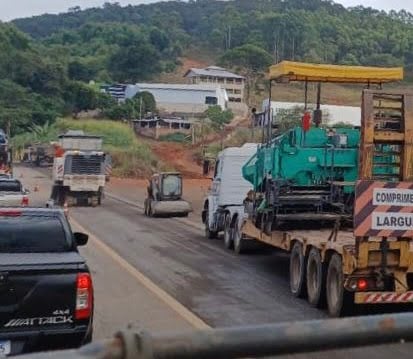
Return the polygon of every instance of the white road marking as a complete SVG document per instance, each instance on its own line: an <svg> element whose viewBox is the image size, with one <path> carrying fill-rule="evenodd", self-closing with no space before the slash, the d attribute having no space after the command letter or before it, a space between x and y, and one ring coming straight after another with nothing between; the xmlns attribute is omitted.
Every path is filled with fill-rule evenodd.
<svg viewBox="0 0 413 359"><path fill-rule="evenodd" d="M211 327L187 308L166 292L133 266L112 249L106 244L88 231L82 225L72 218L69 221L81 231L89 234L89 240L103 252L114 260L118 264L136 279L147 289L165 303L169 307L194 327L198 329L211 329Z"/></svg>

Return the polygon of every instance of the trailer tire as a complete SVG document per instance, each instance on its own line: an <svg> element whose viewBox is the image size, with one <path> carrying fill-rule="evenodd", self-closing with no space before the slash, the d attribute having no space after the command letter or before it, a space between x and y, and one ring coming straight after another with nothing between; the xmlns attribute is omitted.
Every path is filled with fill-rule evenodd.
<svg viewBox="0 0 413 359"><path fill-rule="evenodd" d="M233 228L231 228L231 221L232 219L230 214L228 213L225 217L224 236L224 244L227 249L232 249L234 245L233 234Z"/></svg>
<svg viewBox="0 0 413 359"><path fill-rule="evenodd" d="M344 277L342 267L342 257L336 253L331 257L328 267L326 285L326 292L328 313L332 317L348 316L352 314L354 302L354 294L344 289Z"/></svg>
<svg viewBox="0 0 413 359"><path fill-rule="evenodd" d="M91 206L94 208L98 206L99 204L98 196L97 195L93 195L91 198Z"/></svg>
<svg viewBox="0 0 413 359"><path fill-rule="evenodd" d="M326 284L326 272L322 262L320 251L316 248L312 248L309 253L307 260L306 279L307 293L307 297L308 301L313 307L320 308L324 307L326 302L325 286Z"/></svg>
<svg viewBox="0 0 413 359"><path fill-rule="evenodd" d="M211 231L209 228L209 226L207 222L206 221L205 228L205 235L207 239L216 239L218 236L218 232L214 231Z"/></svg>
<svg viewBox="0 0 413 359"><path fill-rule="evenodd" d="M295 242L293 246L292 250L290 254L290 289L292 294L296 297L300 298L304 298L306 293L306 262L305 257L303 251L303 245L299 242Z"/></svg>
<svg viewBox="0 0 413 359"><path fill-rule="evenodd" d="M56 199L57 197L56 201L58 206L64 206L66 199L66 192L64 188L60 186L57 187Z"/></svg>
<svg viewBox="0 0 413 359"><path fill-rule="evenodd" d="M233 234L233 238L234 252L238 255L245 253L245 238L241 232L239 226L239 219L238 217L235 221L234 225Z"/></svg>
<svg viewBox="0 0 413 359"><path fill-rule="evenodd" d="M148 201L146 198L144 201L144 215L147 216L148 216Z"/></svg>
<svg viewBox="0 0 413 359"><path fill-rule="evenodd" d="M150 202L148 209L148 217L155 218L155 215L153 211L151 203Z"/></svg>
<svg viewBox="0 0 413 359"><path fill-rule="evenodd" d="M209 225L209 208L207 204L205 208L206 213L205 218L205 235L206 239L216 239L218 236L218 232L216 231L211 231Z"/></svg>

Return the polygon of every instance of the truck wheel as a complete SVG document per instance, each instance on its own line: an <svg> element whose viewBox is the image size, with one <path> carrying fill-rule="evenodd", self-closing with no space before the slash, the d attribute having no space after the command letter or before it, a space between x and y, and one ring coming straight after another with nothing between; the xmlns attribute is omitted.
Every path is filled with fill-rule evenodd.
<svg viewBox="0 0 413 359"><path fill-rule="evenodd" d="M326 290L328 312L331 317L338 317L343 316L350 315L352 311L354 302L354 294L344 289L344 277L342 267L342 259L340 255L334 254L331 258L329 264L327 273Z"/></svg>
<svg viewBox="0 0 413 359"><path fill-rule="evenodd" d="M144 204L144 215L147 216L148 216L148 203L147 199L145 199Z"/></svg>
<svg viewBox="0 0 413 359"><path fill-rule="evenodd" d="M317 308L322 308L325 304L325 268L324 270L320 252L316 248L312 248L308 256L307 263L306 278L307 288L308 302L313 306Z"/></svg>
<svg viewBox="0 0 413 359"><path fill-rule="evenodd" d="M216 231L211 231L209 227L209 208L207 207L204 209L206 210L205 221L205 237L208 239L216 239L218 236L218 232Z"/></svg>
<svg viewBox="0 0 413 359"><path fill-rule="evenodd" d="M91 206L93 207L97 207L99 203L98 196L96 195L97 196L92 196L91 201Z"/></svg>
<svg viewBox="0 0 413 359"><path fill-rule="evenodd" d="M153 217L154 215L152 209L151 203L149 200L148 205L147 213L148 217Z"/></svg>
<svg viewBox="0 0 413 359"><path fill-rule="evenodd" d="M245 239L239 228L239 218L237 218L234 225L233 234L233 238L234 252L239 255L244 253L245 251Z"/></svg>
<svg viewBox="0 0 413 359"><path fill-rule="evenodd" d="M209 226L207 222L205 224L205 235L207 239L216 239L218 236L218 232L214 231L211 231L209 228Z"/></svg>
<svg viewBox="0 0 413 359"><path fill-rule="evenodd" d="M296 241L292 249L290 256L290 289L293 295L296 297L302 298L305 297L306 291L306 278L305 274L306 270L305 257L303 251L302 244Z"/></svg>
<svg viewBox="0 0 413 359"><path fill-rule="evenodd" d="M68 207L72 207L76 205L77 203L77 201L75 197L68 195L63 195L62 202L62 207L65 203L66 202Z"/></svg>
<svg viewBox="0 0 413 359"><path fill-rule="evenodd" d="M57 192L57 205L60 206L64 206L64 204L66 200L66 193L63 187L58 187Z"/></svg>
<svg viewBox="0 0 413 359"><path fill-rule="evenodd" d="M224 244L227 249L232 249L234 244L233 237L233 228L231 228L231 219L232 219L230 214L227 214L225 218L224 237Z"/></svg>

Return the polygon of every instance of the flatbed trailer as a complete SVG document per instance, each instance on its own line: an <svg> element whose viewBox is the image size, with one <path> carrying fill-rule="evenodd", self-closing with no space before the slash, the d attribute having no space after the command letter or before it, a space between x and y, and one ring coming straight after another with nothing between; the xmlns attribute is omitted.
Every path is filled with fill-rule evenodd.
<svg viewBox="0 0 413 359"><path fill-rule="evenodd" d="M233 246L237 253L243 252L247 240L254 240L288 252L290 257L290 286L292 294L297 297L306 297L312 306L320 308L327 307L330 316L340 316L353 313L354 305L389 304L413 304L413 97L413 93L401 93L381 90L381 84L403 78L403 72L399 69L369 69L323 65L303 65L287 62L271 67L269 80L280 82L298 81L313 82L334 82L378 84L379 90L364 90L362 100L361 139L359 151L359 180L355 183L354 226L349 230L341 226L341 220L331 220L329 225L322 225L321 219L313 219L313 226L305 226L303 213L282 215L289 216L291 230L283 230L272 222L265 222L257 216L256 198L263 197L263 193L256 192L248 193L245 202L245 211L231 217ZM320 86L318 86L317 108L320 107ZM271 142L271 128L268 124L267 137ZM384 161L383 156L390 156L392 161ZM314 229L319 222L322 229ZM385 172L376 170L385 167Z"/></svg>
<svg viewBox="0 0 413 359"><path fill-rule="evenodd" d="M240 229L240 234L235 236L234 240L245 241L239 247L245 248L245 242L251 239L285 251L290 254L290 286L292 294L298 297L307 297L311 305L320 308L327 306L330 316L338 316L351 314L354 308L354 304L360 305L379 304L413 304L413 248L411 240L395 240L386 241L387 245L385 265L385 273L382 273L383 267L383 238L370 238L358 244L352 230L307 230L273 231L269 235L257 228L251 220L245 219Z"/></svg>

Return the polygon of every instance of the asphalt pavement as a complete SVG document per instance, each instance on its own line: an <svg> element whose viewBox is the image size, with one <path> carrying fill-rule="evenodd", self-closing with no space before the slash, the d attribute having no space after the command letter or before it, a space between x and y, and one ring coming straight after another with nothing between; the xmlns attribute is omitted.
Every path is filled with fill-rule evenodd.
<svg viewBox="0 0 413 359"><path fill-rule="evenodd" d="M289 292L288 279L288 259L285 254L266 248L259 247L250 249L250 255L237 256L224 248L222 241L205 239L198 224L190 225L184 221L172 219L156 219L144 217L139 205L108 195L100 208L71 208L69 212L73 227L86 231L92 235L91 242L82 252L90 264L94 278L96 299L95 322L95 339L106 337L128 325L153 331L187 330L192 328L227 327L326 318L325 312L310 307L306 301L294 298ZM410 356L412 345L399 345L394 347L375 347L359 350L326 352L322 354L300 355L293 357L302 358L365 358L367 354L376 358L392 355L397 358ZM38 205L44 205L50 193L50 181L47 172L22 167L15 170L16 174L32 192L33 201ZM33 192L36 187L40 192Z"/></svg>

